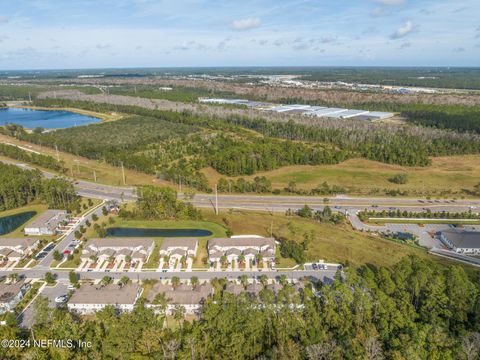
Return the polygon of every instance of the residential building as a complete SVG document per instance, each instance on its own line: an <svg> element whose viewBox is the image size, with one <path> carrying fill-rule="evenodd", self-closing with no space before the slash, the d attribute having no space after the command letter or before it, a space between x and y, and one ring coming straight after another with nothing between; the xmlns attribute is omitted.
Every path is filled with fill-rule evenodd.
<svg viewBox="0 0 480 360"><path fill-rule="evenodd" d="M24 228L25 235L33 235L37 236L46 235L56 235L58 232L59 226L68 219L68 214L66 210L48 210L36 218Z"/></svg>
<svg viewBox="0 0 480 360"><path fill-rule="evenodd" d="M85 245L82 251L81 258L83 260L90 260L92 256L97 257L99 262L107 261L111 258L118 262L124 260L129 256L132 262L147 262L154 248L154 240L149 238L135 238L125 237L113 238L98 238L90 239Z"/></svg>
<svg viewBox="0 0 480 360"><path fill-rule="evenodd" d="M255 237L250 237L220 238L216 238L209 240L208 245L209 261L220 261L223 255L225 256L228 262L238 261L239 255L243 255L246 261L255 260L258 255L265 261L274 261L275 255L275 239L271 238Z"/></svg>
<svg viewBox="0 0 480 360"><path fill-rule="evenodd" d="M106 286L87 284L82 286L77 290L76 290L67 303L67 308L71 311L73 311L83 315L88 314L92 314L108 306L112 306L119 311L124 312L132 311L136 302L139 298L143 290L138 284L129 284L122 286L111 284Z"/></svg>
<svg viewBox="0 0 480 360"><path fill-rule="evenodd" d="M167 256L171 259L179 260L183 257L195 257L197 251L198 245L198 238L165 238L161 246L160 251L160 256L163 257Z"/></svg>
<svg viewBox="0 0 480 360"><path fill-rule="evenodd" d="M480 254L480 231L472 231L460 229L448 229L440 232L440 240L445 244L452 250L458 253L471 254Z"/></svg>
<svg viewBox="0 0 480 360"><path fill-rule="evenodd" d="M0 285L0 314L8 312L13 311L15 307L21 300L29 289L31 284L26 283L22 280L14 283L7 284L2 282Z"/></svg>
<svg viewBox="0 0 480 360"><path fill-rule="evenodd" d="M205 300L213 294L213 289L210 283L207 283L193 287L191 285L181 284L175 288L170 285L160 283L156 283L151 289L147 297L147 307L157 308L161 305L156 303L155 299L159 294L163 294L164 300L166 300L166 313L170 315L176 306L182 306L185 310L185 314L195 314L199 313Z"/></svg>
<svg viewBox="0 0 480 360"><path fill-rule="evenodd" d="M0 238L0 261L18 261L34 252L40 242L40 239L26 238Z"/></svg>

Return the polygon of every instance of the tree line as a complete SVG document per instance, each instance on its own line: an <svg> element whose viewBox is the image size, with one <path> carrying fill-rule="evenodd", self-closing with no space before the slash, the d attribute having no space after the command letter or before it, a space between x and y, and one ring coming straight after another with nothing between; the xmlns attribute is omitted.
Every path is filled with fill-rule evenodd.
<svg viewBox="0 0 480 360"><path fill-rule="evenodd" d="M50 179L43 178L39 170L24 170L17 167L17 166L0 163L0 211L11 209L23 206L35 200L39 200L44 202L51 208L56 208L74 210L79 207L79 200L72 183L65 179L57 177Z"/></svg>
<svg viewBox="0 0 480 360"><path fill-rule="evenodd" d="M5 359L33 358L38 359L91 359L275 359L293 360L342 359L477 359L480 352L480 284L473 274L469 276L461 266L455 265L444 266L439 263L408 256L391 268L366 266L357 269L347 268L343 277L339 275L330 283L307 284L300 292L286 283L285 277L281 278L282 290L276 295L268 290L262 290L259 298L246 295L234 296L224 291L226 281L220 279L212 281L215 291L214 297L205 301L202 314L194 321L183 320L184 310L178 306L166 326L166 317L162 312L156 316L141 300L132 313L119 314L112 308L106 308L93 317L80 317L61 308L48 308L48 299L40 297L35 306L35 324L31 331L23 331L16 326L15 316L7 317L7 325L0 327L0 334L3 339L74 339L91 342L91 347L60 348L54 347L0 347L0 358ZM160 309L164 302L158 298Z"/></svg>

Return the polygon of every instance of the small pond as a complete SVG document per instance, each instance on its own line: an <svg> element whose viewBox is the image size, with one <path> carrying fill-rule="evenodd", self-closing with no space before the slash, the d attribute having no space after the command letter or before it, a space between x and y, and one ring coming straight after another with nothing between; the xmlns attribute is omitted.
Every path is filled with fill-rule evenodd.
<svg viewBox="0 0 480 360"><path fill-rule="evenodd" d="M212 232L208 230L198 229L169 229L147 228L141 228L116 227L112 228L107 228L107 236L112 237L198 237L211 236Z"/></svg>
<svg viewBox="0 0 480 360"><path fill-rule="evenodd" d="M0 217L0 235L8 234L16 229L25 223L37 214L35 211L29 211L3 217Z"/></svg>

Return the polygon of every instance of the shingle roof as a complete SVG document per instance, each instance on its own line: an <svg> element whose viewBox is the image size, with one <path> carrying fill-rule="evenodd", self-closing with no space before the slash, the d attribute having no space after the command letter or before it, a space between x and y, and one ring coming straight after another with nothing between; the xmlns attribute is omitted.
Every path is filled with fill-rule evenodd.
<svg viewBox="0 0 480 360"><path fill-rule="evenodd" d="M11 301L20 291L23 285L24 285L24 281L20 280L15 283L11 284L6 284L4 283L0 284L0 303L7 303Z"/></svg>
<svg viewBox="0 0 480 360"><path fill-rule="evenodd" d="M196 246L197 246L198 240L197 238L190 237L178 237L176 238L165 238L162 243L160 250L164 250L165 251L169 248L186 248L191 251L195 250Z"/></svg>
<svg viewBox="0 0 480 360"><path fill-rule="evenodd" d="M442 233L448 240L454 244L456 248L480 248L480 232L472 231L465 231L453 229L443 230Z"/></svg>
<svg viewBox="0 0 480 360"><path fill-rule="evenodd" d="M31 238L0 238L0 248L5 247L13 247L20 246L23 248L25 248L33 246L38 240L39 239Z"/></svg>
<svg viewBox="0 0 480 360"><path fill-rule="evenodd" d="M147 298L150 303L154 300L157 294L163 293L168 303L173 304L199 304L211 295L212 291L212 286L209 284L198 285L194 290L192 286L183 284L174 289L169 285L160 284L160 283L153 286Z"/></svg>
<svg viewBox="0 0 480 360"><path fill-rule="evenodd" d="M47 227L52 230L56 228L60 222L64 221L67 215L67 211L63 210L55 210L51 209L53 210L48 210L43 213L34 219L31 223L26 226L28 228L34 228Z"/></svg>
<svg viewBox="0 0 480 360"><path fill-rule="evenodd" d="M237 246L242 247L252 247L265 246L269 246L273 249L275 246L275 242L274 238L260 238L253 237L249 238L216 238L209 240L208 245L209 248L216 246L225 247L233 247Z"/></svg>
<svg viewBox="0 0 480 360"><path fill-rule="evenodd" d="M98 248L117 248L122 247L127 248L131 248L141 246L146 248L144 249L150 248L153 244L154 240L150 238L144 238L122 237L109 237L105 238L97 238L91 239L86 243L85 247L94 246Z"/></svg>
<svg viewBox="0 0 480 360"><path fill-rule="evenodd" d="M235 283L231 282L226 285L225 291L234 295L238 295L243 292L244 292L244 288L242 285Z"/></svg>
<svg viewBox="0 0 480 360"><path fill-rule="evenodd" d="M108 285L104 287L97 285L89 285L81 285L80 289L76 290L68 302L68 304L105 304L109 305L120 304L134 304L136 300L139 290L139 286L135 284L128 284L122 287L115 284Z"/></svg>

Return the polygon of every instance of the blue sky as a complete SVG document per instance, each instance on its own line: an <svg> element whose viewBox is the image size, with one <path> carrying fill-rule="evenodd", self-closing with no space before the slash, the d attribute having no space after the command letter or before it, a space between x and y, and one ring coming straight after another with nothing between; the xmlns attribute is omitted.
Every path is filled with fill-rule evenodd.
<svg viewBox="0 0 480 360"><path fill-rule="evenodd" d="M46 0L0 0L0 69L44 69L67 68L196 66L279 66L283 65L336 66L413 66L480 66L480 0L449 1L437 0L250 0Z"/></svg>

